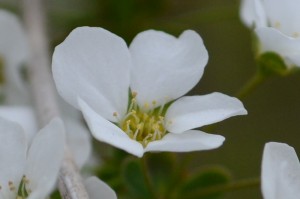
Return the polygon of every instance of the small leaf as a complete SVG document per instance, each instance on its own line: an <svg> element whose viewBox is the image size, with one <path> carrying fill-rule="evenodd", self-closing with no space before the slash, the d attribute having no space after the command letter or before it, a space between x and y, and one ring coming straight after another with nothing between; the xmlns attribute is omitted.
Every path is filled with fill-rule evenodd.
<svg viewBox="0 0 300 199"><path fill-rule="evenodd" d="M112 149L110 156L106 157L106 161L98 168L97 173L96 171L98 177L106 182L118 193L122 191L124 187L123 182L121 175L122 170L121 172L122 167L120 167L126 160L129 156L128 154L120 150L116 149Z"/></svg>
<svg viewBox="0 0 300 199"><path fill-rule="evenodd" d="M150 193L144 180L144 179L141 166L137 160L132 159L128 159L123 167L123 173L122 171L124 183L128 191L134 196L138 198L145 199L150 199L151 197L151 193Z"/></svg>
<svg viewBox="0 0 300 199"><path fill-rule="evenodd" d="M176 170L176 160L174 154L168 153L160 153L156 154L152 153L151 155L150 153L145 155L147 155L147 162L149 166L148 167L150 171L150 175L156 190L161 194L166 195L169 187L170 186L174 183L174 177Z"/></svg>
<svg viewBox="0 0 300 199"><path fill-rule="evenodd" d="M53 199L61 199L61 196L58 190L56 190L51 194L50 198Z"/></svg>
<svg viewBox="0 0 300 199"><path fill-rule="evenodd" d="M272 52L267 52L260 55L259 56L257 60L258 68L261 75L266 76L275 75L279 75L283 76L287 74L288 74L289 70L281 56L279 54Z"/></svg>
<svg viewBox="0 0 300 199"><path fill-rule="evenodd" d="M221 167L212 167L200 171L192 176L186 181L182 187L180 195L178 198L193 199L215 199L220 198L221 195L222 197L222 192L218 187L228 184L230 180L230 173L225 169Z"/></svg>

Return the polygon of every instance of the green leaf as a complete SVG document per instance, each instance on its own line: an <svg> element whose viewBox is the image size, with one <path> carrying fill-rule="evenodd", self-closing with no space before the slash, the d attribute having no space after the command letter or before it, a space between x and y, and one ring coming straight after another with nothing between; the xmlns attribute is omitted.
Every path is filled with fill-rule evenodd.
<svg viewBox="0 0 300 199"><path fill-rule="evenodd" d="M141 166L139 162L139 161L132 159L128 159L123 167L123 173L122 171L124 183L128 191L135 197L143 199L151 199L151 193L150 193L144 180L144 179Z"/></svg>
<svg viewBox="0 0 300 199"><path fill-rule="evenodd" d="M284 61L281 56L276 53L272 52L267 52L260 55L259 56L257 60L258 68L260 74L264 76L279 75L283 76L288 74L289 73L289 69L284 62Z"/></svg>
<svg viewBox="0 0 300 199"><path fill-rule="evenodd" d="M56 190L51 194L50 199L61 199L61 198L60 194L58 190Z"/></svg>
<svg viewBox="0 0 300 199"><path fill-rule="evenodd" d="M220 188L220 187L229 183L231 178L229 171L222 167L212 167L200 171L189 178L187 180L182 187L180 194L178 198L193 199L215 199L220 198L221 195L222 197L222 192Z"/></svg>
<svg viewBox="0 0 300 199"><path fill-rule="evenodd" d="M154 185L157 192L163 195L166 195L170 186L174 183L174 177L176 170L176 164L177 166L176 160L174 154L168 153L160 153L156 154L152 153L153 154L146 154L148 167L150 171L150 175Z"/></svg>

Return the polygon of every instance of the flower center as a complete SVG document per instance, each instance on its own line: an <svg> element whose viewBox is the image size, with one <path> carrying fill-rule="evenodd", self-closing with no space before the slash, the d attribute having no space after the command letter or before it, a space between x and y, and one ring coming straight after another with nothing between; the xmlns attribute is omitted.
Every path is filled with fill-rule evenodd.
<svg viewBox="0 0 300 199"><path fill-rule="evenodd" d="M27 189L26 186L27 186L29 182L28 177L27 179L25 175L22 178L18 187L18 190L17 188L13 182L12 181L8 181L8 187L9 191L13 192L16 196L16 199L27 199L31 191L32 190ZM0 184L0 195L1 193L2 187Z"/></svg>
<svg viewBox="0 0 300 199"><path fill-rule="evenodd" d="M145 148L149 142L162 139L162 138L166 133L165 121L164 114L164 105L155 108L156 101L152 101L152 106L146 103L143 108L137 105L136 99L137 93L132 92L130 102L127 113L124 117L119 124L119 126L130 138L135 140L141 143Z"/></svg>

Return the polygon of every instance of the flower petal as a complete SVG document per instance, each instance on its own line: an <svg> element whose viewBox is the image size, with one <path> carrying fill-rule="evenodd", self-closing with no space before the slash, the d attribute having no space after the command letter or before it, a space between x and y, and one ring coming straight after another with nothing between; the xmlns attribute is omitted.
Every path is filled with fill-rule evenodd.
<svg viewBox="0 0 300 199"><path fill-rule="evenodd" d="M155 100L157 106L164 104L183 95L188 92L191 88L195 86L202 76L206 64L208 60L208 54L201 38L197 33L191 30L188 30L182 33L178 39L166 33L152 30L148 30L137 35L134 39L130 46L130 50L133 62L133 66L131 69L131 89L137 92L137 102L142 106L146 103L150 104Z"/></svg>
<svg viewBox="0 0 300 199"><path fill-rule="evenodd" d="M19 183L24 172L26 157L27 145L26 136L21 127L21 126L14 122L11 122L0 117L0 177L0 181L1 191L4 194L12 191L9 191L8 183L9 181L13 182L14 186L17 187ZM6 196L10 199L11 197Z"/></svg>
<svg viewBox="0 0 300 199"><path fill-rule="evenodd" d="M39 131L33 140L28 152L27 165L26 164L25 174L29 181L28 188L32 191L28 198L29 199L38 199L45 198L52 190L56 182L62 160L64 155L65 135L64 125L60 119L57 118L52 120L49 124Z"/></svg>
<svg viewBox="0 0 300 199"><path fill-rule="evenodd" d="M123 39L101 28L82 27L73 30L63 43L56 47L53 57L53 74L57 89L62 97L69 103L78 109L77 97L81 98L89 104L94 110L105 118L111 121L116 121L112 114L117 111L120 116L125 114L127 108L128 100L129 81L130 55L127 46Z"/></svg>
<svg viewBox="0 0 300 199"><path fill-rule="evenodd" d="M129 138L126 133L121 130L121 129L98 114L93 110L90 107L86 102L79 98L78 103L86 121L92 134L96 139L109 144L126 151L136 156L141 157L143 154L144 150L142 145L138 142Z"/></svg>
<svg viewBox="0 0 300 199"><path fill-rule="evenodd" d="M241 18L245 25L251 28L252 27L256 27L267 26L267 19L265 11L262 4L261 0L242 0L241 3L241 13L240 11Z"/></svg>
<svg viewBox="0 0 300 199"><path fill-rule="evenodd" d="M274 28L265 27L263 28L259 28L255 30L258 37L260 41L261 47L261 52L265 52L270 51L275 52L282 56L284 58L290 61L295 61L291 64L294 64L298 66L300 66L300 61L299 57L298 59L296 58L300 56L300 39L296 39L285 35L276 29Z"/></svg>
<svg viewBox="0 0 300 199"><path fill-rule="evenodd" d="M32 108L24 106L0 106L0 117L4 118L10 121L18 123L24 130L26 134L28 142L30 142L31 141L33 136L36 134L37 130L37 125L35 116Z"/></svg>
<svg viewBox="0 0 300 199"><path fill-rule="evenodd" d="M28 59L29 55L29 51L28 50L29 48L24 28L21 24L18 18L13 14L4 10L0 10L0 23L1 27L0 48L0 54L2 58L4 57L6 63L10 63L10 64L18 66L23 62Z"/></svg>
<svg viewBox="0 0 300 199"><path fill-rule="evenodd" d="M300 2L296 0L287 0L283 1L279 0L263 0L263 5L266 11L266 13L268 17L269 23L271 26L276 28L285 34L289 36L294 36L292 35L297 34L299 37L300 31L300 23L299 25L300 17L299 9L300 5Z"/></svg>
<svg viewBox="0 0 300 199"><path fill-rule="evenodd" d="M202 96L189 96L183 97L175 101L168 109L166 115L166 122L168 131L175 133L180 133L185 131L191 129L218 122L233 116L238 115L243 115L248 114L244 107L242 103L236 98L225 95L221 93L215 93L210 94Z"/></svg>
<svg viewBox="0 0 300 199"><path fill-rule="evenodd" d="M4 10L0 10L0 24L1 28L0 35L0 57L8 67L5 68L5 74L9 76L8 80L13 80L12 82L16 83L20 88L24 88L21 82L21 75L19 70L21 66L21 64L28 60L29 56L29 48L26 34L24 29L19 20L15 15Z"/></svg>
<svg viewBox="0 0 300 199"><path fill-rule="evenodd" d="M89 199L99 199L99 197L106 199L117 199L116 193L105 183L96 177L92 176L94 177L89 177L85 182L85 187L88 193L89 197Z"/></svg>
<svg viewBox="0 0 300 199"><path fill-rule="evenodd" d="M91 154L92 147L91 144L91 137L87 129L83 125L80 121L76 121L69 119L64 119L67 133L67 142L74 156L75 161L78 167L82 168L87 161Z"/></svg>
<svg viewBox="0 0 300 199"><path fill-rule="evenodd" d="M161 140L150 142L145 149L145 153L147 151L161 151L182 152L188 152L193 151L208 150L217 148L222 145L225 139L223 136L210 134L195 130L190 130L179 134L169 133L164 136Z"/></svg>
<svg viewBox="0 0 300 199"><path fill-rule="evenodd" d="M299 160L293 147L290 147L289 145L281 143L270 142L265 145L263 156L262 167L262 190L264 198L265 199L283 198L288 199L295 199L299 198L300 192L300 167Z"/></svg>

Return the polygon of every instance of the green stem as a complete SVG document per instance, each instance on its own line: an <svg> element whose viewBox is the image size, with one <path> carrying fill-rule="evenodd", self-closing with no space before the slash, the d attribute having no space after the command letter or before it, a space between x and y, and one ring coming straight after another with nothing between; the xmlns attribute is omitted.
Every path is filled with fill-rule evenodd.
<svg viewBox="0 0 300 199"><path fill-rule="evenodd" d="M236 95L237 98L242 99L243 99L252 92L260 85L265 81L267 76L260 75L259 73L256 73L240 90Z"/></svg>
<svg viewBox="0 0 300 199"><path fill-rule="evenodd" d="M226 192L231 191L243 189L256 187L260 186L260 178L251 178L247 179L244 179L234 182L224 185L218 185L201 189L201 190L193 192L192 193L187 195L186 197L188 198L196 195L197 197L211 195L209 194L214 194L222 192Z"/></svg>
<svg viewBox="0 0 300 199"><path fill-rule="evenodd" d="M146 158L146 154L144 154L144 156L140 159L141 161L142 171L144 178L146 184L148 188L148 190L153 197L154 198L158 198L153 185L151 182L151 179L149 171L147 164Z"/></svg>

